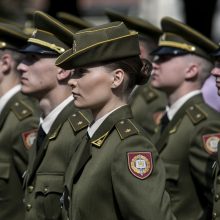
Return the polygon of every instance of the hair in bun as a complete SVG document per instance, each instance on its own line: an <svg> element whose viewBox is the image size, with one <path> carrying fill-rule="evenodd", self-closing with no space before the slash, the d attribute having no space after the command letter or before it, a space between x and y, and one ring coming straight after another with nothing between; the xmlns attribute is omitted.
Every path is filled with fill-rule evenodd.
<svg viewBox="0 0 220 220"><path fill-rule="evenodd" d="M151 62L145 59L142 59L142 64L143 64L139 74L137 74L137 78L136 81L137 85L142 85L148 82L149 78L150 78L153 67Z"/></svg>
<svg viewBox="0 0 220 220"><path fill-rule="evenodd" d="M128 77L128 81L125 89L126 91L124 92L130 93L136 85L141 85L145 84L149 80L151 73L152 69L152 65L151 62L145 59L142 59L138 56L134 56L124 59L113 61L110 63L104 64L104 66L112 70L118 69L118 68L122 69L126 73Z"/></svg>

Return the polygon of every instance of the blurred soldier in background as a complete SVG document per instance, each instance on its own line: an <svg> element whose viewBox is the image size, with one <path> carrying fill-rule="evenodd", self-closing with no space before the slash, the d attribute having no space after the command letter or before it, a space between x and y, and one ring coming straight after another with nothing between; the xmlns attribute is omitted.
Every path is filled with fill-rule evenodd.
<svg viewBox="0 0 220 220"><path fill-rule="evenodd" d="M16 69L21 59L21 54L17 51L27 42L27 36L22 31L11 24L1 23L0 26L0 219L9 220L23 220L25 211L24 210L23 202L22 177L27 167L28 159L28 149L31 147L36 136L37 129L39 122L40 115L38 111L38 107L36 101L26 96L21 93L20 76Z"/></svg>

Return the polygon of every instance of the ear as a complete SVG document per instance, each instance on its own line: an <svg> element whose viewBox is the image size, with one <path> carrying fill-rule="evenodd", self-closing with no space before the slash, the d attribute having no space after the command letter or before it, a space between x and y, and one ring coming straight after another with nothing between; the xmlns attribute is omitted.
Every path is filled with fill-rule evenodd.
<svg viewBox="0 0 220 220"><path fill-rule="evenodd" d="M58 72L57 77L58 81L62 81L70 78L71 74L72 71L70 70L66 70L59 68L58 67Z"/></svg>
<svg viewBox="0 0 220 220"><path fill-rule="evenodd" d="M125 72L121 69L117 69L113 71L113 79L111 88L115 88L119 87L122 83L124 79L125 75Z"/></svg>
<svg viewBox="0 0 220 220"><path fill-rule="evenodd" d="M190 79L195 78L198 74L199 72L198 65L194 64L192 64L188 66L186 70L185 79L189 80Z"/></svg>
<svg viewBox="0 0 220 220"><path fill-rule="evenodd" d="M1 69L1 71L4 73L6 73L10 71L11 67L12 58L11 55L7 54L3 54L1 58L0 59L1 63L0 61Z"/></svg>

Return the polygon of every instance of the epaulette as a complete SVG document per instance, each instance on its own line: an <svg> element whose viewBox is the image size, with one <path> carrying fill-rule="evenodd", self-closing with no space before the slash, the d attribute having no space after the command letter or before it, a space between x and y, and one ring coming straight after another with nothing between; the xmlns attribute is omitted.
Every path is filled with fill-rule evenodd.
<svg viewBox="0 0 220 220"><path fill-rule="evenodd" d="M131 121L132 120L126 119L124 120L122 120L118 122L115 126L118 132L121 139L124 139L130 136L135 135L139 133L139 131Z"/></svg>
<svg viewBox="0 0 220 220"><path fill-rule="evenodd" d="M152 88L148 87L144 89L144 91L143 95L146 101L149 103L156 99L158 96L158 95Z"/></svg>
<svg viewBox="0 0 220 220"><path fill-rule="evenodd" d="M186 112L190 119L193 123L193 124L197 124L206 119L207 117L205 113L205 112L202 111L199 107L200 106L195 105L191 105L186 111Z"/></svg>
<svg viewBox="0 0 220 220"><path fill-rule="evenodd" d="M83 129L88 126L90 122L89 121L85 115L80 111L76 112L69 117L68 120L70 123L70 124L75 132L77 132Z"/></svg>
<svg viewBox="0 0 220 220"><path fill-rule="evenodd" d="M15 101L11 107L12 111L15 113L16 117L20 120L22 120L30 116L31 114L32 116L32 112L31 109L27 108L29 107L21 101L17 101L19 100Z"/></svg>

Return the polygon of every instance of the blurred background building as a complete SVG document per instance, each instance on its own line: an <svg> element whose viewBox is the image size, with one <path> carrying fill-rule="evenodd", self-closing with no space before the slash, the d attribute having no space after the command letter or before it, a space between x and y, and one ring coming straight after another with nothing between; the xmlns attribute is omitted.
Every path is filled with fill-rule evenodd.
<svg viewBox="0 0 220 220"><path fill-rule="evenodd" d="M218 26L218 22L220 18L220 0L211 0L207 1L193 0L119 0L63 0L61 1L49 0L0 0L0 11L1 17L12 20L17 21L22 23L26 19L25 12L30 10L41 10L46 12L53 16L55 16L58 11L64 11L75 15L84 17L94 23L97 24L108 22L104 14L104 9L109 8L114 9L125 14L130 15L138 16L145 19L158 26L159 26L161 17L166 16L170 16L185 22L209 37L216 41L220 41L220 30Z"/></svg>

